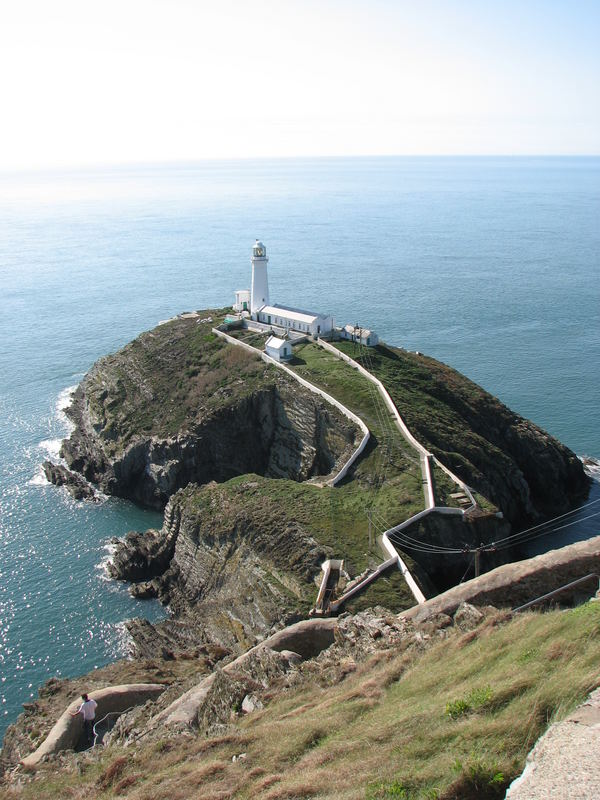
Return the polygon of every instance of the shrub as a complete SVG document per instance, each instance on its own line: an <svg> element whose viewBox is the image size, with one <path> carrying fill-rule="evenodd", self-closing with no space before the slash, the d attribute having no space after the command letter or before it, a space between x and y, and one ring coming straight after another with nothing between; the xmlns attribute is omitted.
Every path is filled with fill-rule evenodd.
<svg viewBox="0 0 600 800"><path fill-rule="evenodd" d="M467 714L472 711L483 709L490 706L493 698L493 691L489 685L472 689L466 698L459 699L446 703L445 714L451 718L454 719Z"/></svg>
<svg viewBox="0 0 600 800"><path fill-rule="evenodd" d="M472 760L466 764L457 759L452 769L459 774L449 787L441 794L439 800L495 800L503 797L509 782L498 768L496 762L487 762L478 758Z"/></svg>
<svg viewBox="0 0 600 800"><path fill-rule="evenodd" d="M121 778L128 762L128 757L122 756L116 759L102 772L97 781L97 786L102 790L107 789L114 784L117 780Z"/></svg>

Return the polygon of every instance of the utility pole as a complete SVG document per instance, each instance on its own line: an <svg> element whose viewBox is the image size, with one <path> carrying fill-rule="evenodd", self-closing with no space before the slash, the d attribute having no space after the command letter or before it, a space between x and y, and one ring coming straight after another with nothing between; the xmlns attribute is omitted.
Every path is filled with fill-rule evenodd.
<svg viewBox="0 0 600 800"><path fill-rule="evenodd" d="M367 511L368 525L369 548L373 546L372 523L371 511L370 509Z"/></svg>
<svg viewBox="0 0 600 800"><path fill-rule="evenodd" d="M480 543L480 546L474 550L474 557L475 555L474 561L475 577L479 577L480 573L480 557L482 550L484 546L483 543Z"/></svg>
<svg viewBox="0 0 600 800"><path fill-rule="evenodd" d="M487 551L487 546L482 543L477 547L469 547L468 545L464 545L462 552L467 556L473 554L474 558L474 577L479 577L481 572L481 553ZM468 567L467 570L468 571L470 567Z"/></svg>
<svg viewBox="0 0 600 800"><path fill-rule="evenodd" d="M478 547L475 551L475 577L477 578L479 577L480 561L481 552L481 548Z"/></svg>

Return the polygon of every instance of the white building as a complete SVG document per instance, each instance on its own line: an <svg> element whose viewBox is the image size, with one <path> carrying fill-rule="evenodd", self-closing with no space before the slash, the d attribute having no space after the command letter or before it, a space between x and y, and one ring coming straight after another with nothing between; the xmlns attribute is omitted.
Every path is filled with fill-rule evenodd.
<svg viewBox="0 0 600 800"><path fill-rule="evenodd" d="M373 330L347 324L340 330L340 338L351 341L358 342L363 345L373 347L377 345L379 341L378 336Z"/></svg>
<svg viewBox="0 0 600 800"><path fill-rule="evenodd" d="M256 316L257 321L273 326L304 333L315 336L330 332L334 326L333 317L276 304L271 306L267 305L262 307L258 312Z"/></svg>
<svg viewBox="0 0 600 800"><path fill-rule="evenodd" d="M333 317L319 313L306 311L293 307L289 307L278 304L270 305L269 294L266 248L262 242L256 240L252 253L252 281L250 290L236 290L234 309L239 312L247 310L249 297L249 309L253 320L288 331L293 331L315 336L323 335L332 331L334 326Z"/></svg>
<svg viewBox="0 0 600 800"><path fill-rule="evenodd" d="M266 354L278 361L282 361L291 358L292 354L292 346L289 341L273 336L271 336L266 340L265 347Z"/></svg>
<svg viewBox="0 0 600 800"><path fill-rule="evenodd" d="M235 302L233 306L234 310L239 312L246 311L250 312L251 296L250 290L244 289L246 290L239 290L235 292Z"/></svg>

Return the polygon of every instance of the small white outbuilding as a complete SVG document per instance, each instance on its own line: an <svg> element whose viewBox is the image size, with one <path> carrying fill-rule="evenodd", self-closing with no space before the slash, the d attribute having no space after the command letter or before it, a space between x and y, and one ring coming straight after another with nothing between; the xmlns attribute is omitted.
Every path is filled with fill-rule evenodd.
<svg viewBox="0 0 600 800"><path fill-rule="evenodd" d="M235 302L233 306L234 310L239 312L246 311L250 310L251 295L250 290L237 290L235 293Z"/></svg>
<svg viewBox="0 0 600 800"><path fill-rule="evenodd" d="M340 330L340 338L343 339L359 343L366 346L373 347L377 345L379 341L378 335L373 331L369 329L347 324Z"/></svg>
<svg viewBox="0 0 600 800"><path fill-rule="evenodd" d="M292 344L288 341L271 335L266 341L265 346L265 352L271 357L278 361L283 361L292 358Z"/></svg>

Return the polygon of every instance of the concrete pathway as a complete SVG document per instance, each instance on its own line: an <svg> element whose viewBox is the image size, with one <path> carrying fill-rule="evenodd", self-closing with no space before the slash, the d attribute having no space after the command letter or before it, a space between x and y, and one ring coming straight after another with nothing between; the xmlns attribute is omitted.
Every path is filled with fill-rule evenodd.
<svg viewBox="0 0 600 800"><path fill-rule="evenodd" d="M511 784L506 795L507 800L598 800L600 796L600 688L589 696L588 700L563 721L551 726L544 736L540 738L528 756L526 767L522 775Z"/></svg>

